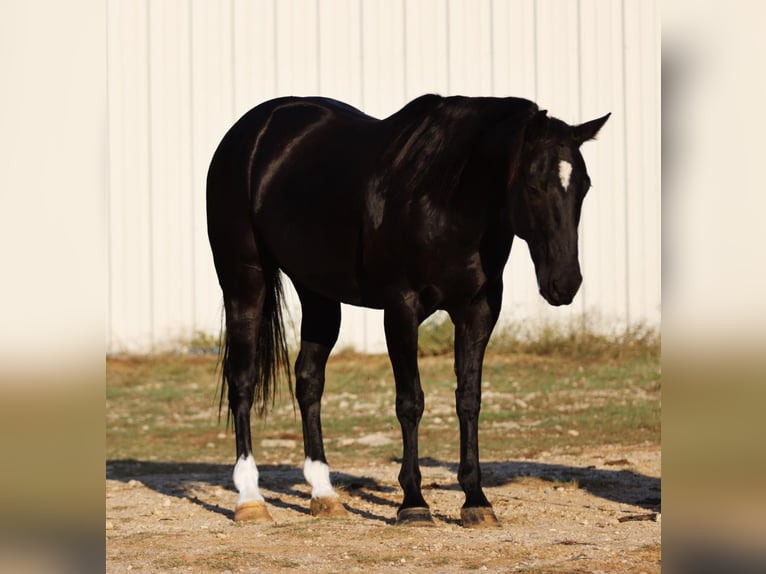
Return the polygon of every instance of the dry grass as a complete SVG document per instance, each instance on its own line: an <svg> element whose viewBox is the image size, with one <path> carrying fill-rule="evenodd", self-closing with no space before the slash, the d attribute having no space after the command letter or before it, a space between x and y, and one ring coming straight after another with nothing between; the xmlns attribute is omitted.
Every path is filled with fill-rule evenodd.
<svg viewBox="0 0 766 574"><path fill-rule="evenodd" d="M564 333L510 352L501 345L491 347L484 362L481 437L482 458L499 460L535 454L555 447L577 449L598 444L660 444L660 377L659 344L644 336L610 343L589 336L587 345ZM110 460L193 460L206 463L229 462L233 454L233 433L225 428L225 412L219 420L217 394L217 357L213 355L170 354L139 357L112 357L107 360L107 455ZM401 454L399 426L395 414L393 377L387 355L363 355L346 352L333 356L328 365L326 389L322 405L324 432L328 453L334 460L363 457L387 461ZM434 354L420 358L421 376L426 397L426 409L421 426L422 455L441 460L453 460L457 457L458 427L454 404L455 381L451 354ZM275 463L299 463L303 455L300 416L285 390L265 420L253 420L255 442L273 440L295 447L261 447L262 456ZM375 434L384 436L383 444L366 444L358 439Z"/></svg>

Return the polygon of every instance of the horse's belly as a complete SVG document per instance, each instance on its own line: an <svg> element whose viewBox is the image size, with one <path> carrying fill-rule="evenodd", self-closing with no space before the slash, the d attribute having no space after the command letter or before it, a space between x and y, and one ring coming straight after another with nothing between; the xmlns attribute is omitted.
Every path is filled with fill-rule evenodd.
<svg viewBox="0 0 766 574"><path fill-rule="evenodd" d="M333 300L360 306L379 306L376 299L370 291L359 268L358 239L353 233L349 233L342 220L329 220L323 226L316 221L302 220L296 221L293 213L293 224L285 224L276 229L270 229L264 235L271 254L279 268L283 270L298 288L305 288Z"/></svg>

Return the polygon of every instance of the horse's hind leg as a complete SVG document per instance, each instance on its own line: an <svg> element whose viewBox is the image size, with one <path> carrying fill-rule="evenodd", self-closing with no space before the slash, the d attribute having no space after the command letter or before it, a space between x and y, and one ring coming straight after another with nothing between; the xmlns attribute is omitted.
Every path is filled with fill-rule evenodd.
<svg viewBox="0 0 766 574"><path fill-rule="evenodd" d="M300 406L303 430L305 458L304 469L304 476L312 488L311 513L315 516L346 516L347 512L330 482L329 469L325 455L323 444L320 412L325 380L325 368L331 350L337 339L340 325L340 304L303 289L297 288L302 306L301 339L300 351L295 365L296 379L296 395Z"/></svg>
<svg viewBox="0 0 766 574"><path fill-rule="evenodd" d="M226 318L226 348L224 360L224 375L227 381L229 408L234 422L237 460L233 474L234 483L239 493L235 514L235 521L267 522L272 520L259 489L258 481L259 477L252 450L250 414L254 399L256 379L256 355L258 334L263 314L266 286L263 272L257 265L239 264L234 273L235 281L224 287L224 299Z"/></svg>

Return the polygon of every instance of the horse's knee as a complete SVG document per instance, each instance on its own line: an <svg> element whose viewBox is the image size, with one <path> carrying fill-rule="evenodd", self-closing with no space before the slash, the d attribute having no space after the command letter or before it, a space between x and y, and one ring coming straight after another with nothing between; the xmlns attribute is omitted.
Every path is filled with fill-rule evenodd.
<svg viewBox="0 0 766 574"><path fill-rule="evenodd" d="M397 417L400 422L406 422L414 425L419 422L424 411L424 395L421 390L419 393L411 394L407 394L399 393L396 398L396 411Z"/></svg>
<svg viewBox="0 0 766 574"><path fill-rule="evenodd" d="M467 419L478 417L481 409L481 397L479 392L466 392L459 390L456 393L456 411L460 419L468 418Z"/></svg>

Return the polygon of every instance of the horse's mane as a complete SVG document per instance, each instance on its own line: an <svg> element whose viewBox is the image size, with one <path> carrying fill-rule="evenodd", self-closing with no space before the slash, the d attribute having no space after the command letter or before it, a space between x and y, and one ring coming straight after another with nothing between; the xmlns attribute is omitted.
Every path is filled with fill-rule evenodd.
<svg viewBox="0 0 766 574"><path fill-rule="evenodd" d="M466 166L477 153L494 154L507 157L506 142L522 131L526 122L539 109L533 102L519 98L470 98L459 96L444 97L433 94L427 94L416 99L385 120L398 134L381 154L385 163L391 166L391 191L416 195L428 194L431 199L448 200L454 191Z"/></svg>

